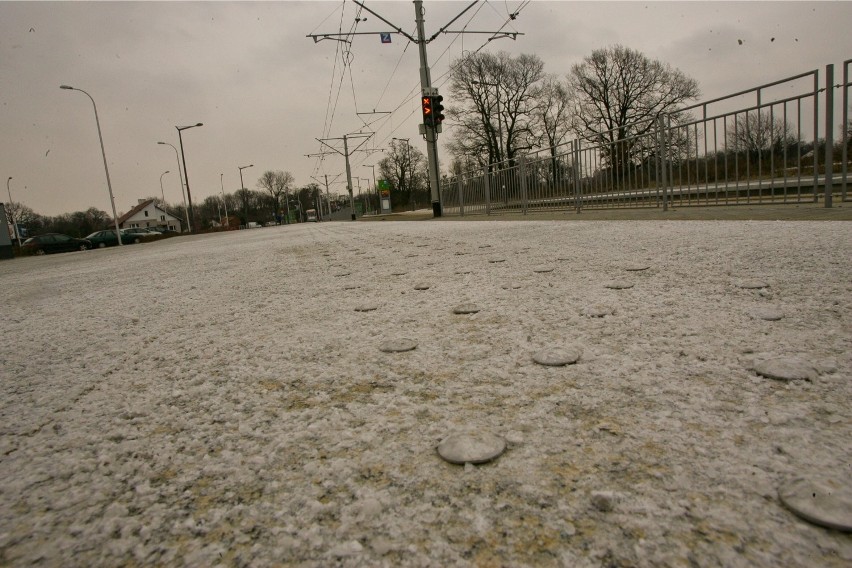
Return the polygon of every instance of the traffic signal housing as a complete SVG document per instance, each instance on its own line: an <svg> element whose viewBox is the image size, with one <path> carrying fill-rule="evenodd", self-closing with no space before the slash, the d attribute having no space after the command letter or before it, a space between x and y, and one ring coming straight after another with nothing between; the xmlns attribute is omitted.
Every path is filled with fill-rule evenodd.
<svg viewBox="0 0 852 568"><path fill-rule="evenodd" d="M432 97L431 108L433 120L433 125L438 125L442 123L445 118L443 113L444 107L442 103L443 99L443 96L437 95L438 96Z"/></svg>
<svg viewBox="0 0 852 568"><path fill-rule="evenodd" d="M423 118L424 124L431 126L435 125L434 118L432 97L425 95L421 97Z"/></svg>

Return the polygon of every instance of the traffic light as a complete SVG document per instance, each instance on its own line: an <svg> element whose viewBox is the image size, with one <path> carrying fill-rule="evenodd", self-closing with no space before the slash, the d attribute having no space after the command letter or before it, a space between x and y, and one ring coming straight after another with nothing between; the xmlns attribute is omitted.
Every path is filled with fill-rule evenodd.
<svg viewBox="0 0 852 568"><path fill-rule="evenodd" d="M434 125L434 117L432 103L432 98L425 95L421 97L422 102L422 106L423 120L425 125L432 126Z"/></svg>
<svg viewBox="0 0 852 568"><path fill-rule="evenodd" d="M445 118L443 113L445 107L442 105L443 97L444 96L438 95L434 97L433 96L431 104L432 108L433 124L438 125L442 123Z"/></svg>

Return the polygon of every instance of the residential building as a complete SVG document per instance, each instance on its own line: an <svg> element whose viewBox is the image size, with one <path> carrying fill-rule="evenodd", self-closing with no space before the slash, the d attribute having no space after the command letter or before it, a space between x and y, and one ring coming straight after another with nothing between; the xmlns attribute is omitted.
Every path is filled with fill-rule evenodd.
<svg viewBox="0 0 852 568"><path fill-rule="evenodd" d="M166 230L182 232L182 225L180 219L168 213L162 208L152 199L140 199L137 205L119 218L118 222L121 229L130 228L146 228Z"/></svg>

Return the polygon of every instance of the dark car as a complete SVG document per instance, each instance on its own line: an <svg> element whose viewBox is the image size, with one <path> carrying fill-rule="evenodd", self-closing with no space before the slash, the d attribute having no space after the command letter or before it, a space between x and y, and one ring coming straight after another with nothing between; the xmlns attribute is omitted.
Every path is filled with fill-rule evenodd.
<svg viewBox="0 0 852 568"><path fill-rule="evenodd" d="M22 248L34 254L39 255L50 253L65 252L78 250L83 251L88 250L92 248L92 243L85 239L78 239L63 234L53 233L49 233L28 238L23 244Z"/></svg>
<svg viewBox="0 0 852 568"><path fill-rule="evenodd" d="M135 234L139 236L148 237L162 234L161 232L155 229L149 228L138 228L131 228L123 229L124 232L131 234Z"/></svg>
<svg viewBox="0 0 852 568"><path fill-rule="evenodd" d="M93 233L84 238L89 241L90 241L93 247L102 248L109 246L118 246L118 239L116 238L114 230L101 230ZM122 244L132 244L141 242L141 237L142 236L121 231L121 240Z"/></svg>

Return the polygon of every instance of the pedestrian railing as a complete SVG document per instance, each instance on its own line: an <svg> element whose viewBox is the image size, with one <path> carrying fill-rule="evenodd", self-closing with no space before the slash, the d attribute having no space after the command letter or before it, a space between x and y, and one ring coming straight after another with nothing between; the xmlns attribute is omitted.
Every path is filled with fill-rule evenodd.
<svg viewBox="0 0 852 568"><path fill-rule="evenodd" d="M560 145L467 171L443 181L441 193L444 215L490 214L625 207L657 207L818 202L822 198L830 208L834 194L847 201L849 138L849 70L852 59L843 63L843 83L835 85L833 65L827 66L822 87L818 69L695 105L629 127L627 137L615 131L603 131L591 139L576 139ZM842 88L842 134L835 136L834 90Z"/></svg>

